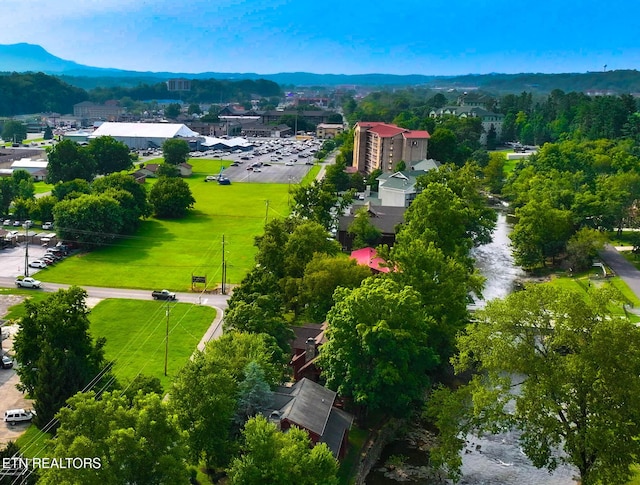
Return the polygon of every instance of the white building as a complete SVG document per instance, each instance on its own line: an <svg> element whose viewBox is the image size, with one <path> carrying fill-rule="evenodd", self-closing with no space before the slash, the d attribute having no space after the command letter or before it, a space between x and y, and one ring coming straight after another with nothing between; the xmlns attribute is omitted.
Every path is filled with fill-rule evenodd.
<svg viewBox="0 0 640 485"><path fill-rule="evenodd" d="M200 137L200 134L191 130L183 124L165 123L126 123L106 122L101 125L88 137L91 139L103 136L110 136L119 141L125 144L131 149L135 149L142 150L150 148L161 148L162 144L168 139L177 138L182 138L186 141L195 138Z"/></svg>

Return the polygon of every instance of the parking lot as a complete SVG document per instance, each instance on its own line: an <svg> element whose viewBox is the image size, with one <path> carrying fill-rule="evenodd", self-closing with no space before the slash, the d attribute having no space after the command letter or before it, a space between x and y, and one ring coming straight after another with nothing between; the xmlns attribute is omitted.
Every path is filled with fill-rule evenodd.
<svg viewBox="0 0 640 485"><path fill-rule="evenodd" d="M24 275L25 263L26 244L23 241L14 247L10 247L0 250L0 276L5 277L15 277L19 275ZM31 262L41 258L45 253L47 248L39 244L30 244L28 248L28 261ZM34 276L41 269L29 267L29 275ZM4 237L3 233L0 237Z"/></svg>
<svg viewBox="0 0 640 485"><path fill-rule="evenodd" d="M251 139L254 146L253 150L231 152L211 151L200 153L192 153L192 156L200 158L230 160L235 166L226 163L222 174L232 182L261 183L288 183L295 184L300 182L309 171L315 162L314 154L321 143L320 139L309 142L304 142L286 139ZM247 169L254 164L260 164L257 171Z"/></svg>

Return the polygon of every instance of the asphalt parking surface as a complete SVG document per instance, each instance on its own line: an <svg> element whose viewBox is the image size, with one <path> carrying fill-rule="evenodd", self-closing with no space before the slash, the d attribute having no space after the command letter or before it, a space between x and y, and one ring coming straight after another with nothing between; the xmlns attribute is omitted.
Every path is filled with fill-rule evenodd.
<svg viewBox="0 0 640 485"><path fill-rule="evenodd" d="M316 162L311 150L316 149L320 144L319 140L312 146L297 142L290 142L286 140L273 140L263 139L258 141L252 140L256 144L255 148L249 151L240 153L220 153L216 155L204 153L200 157L204 159L221 159L229 163L224 163L223 175L232 182L297 184L303 179ZM255 151L264 151L266 143L275 144L268 153L256 155ZM246 168L257 162L261 162L260 171L255 172ZM296 145L300 151L295 153L285 154L285 150L292 148ZM231 162L237 162L239 166L231 166ZM272 160L277 156L280 160ZM282 152L276 155L276 150Z"/></svg>
<svg viewBox="0 0 640 485"><path fill-rule="evenodd" d="M0 276L7 277L16 277L20 275L24 275L26 244L20 243L16 246L0 250ZM47 248L36 244L29 244L28 251L28 262L35 261L44 255ZM29 267L29 276L35 276L40 269Z"/></svg>

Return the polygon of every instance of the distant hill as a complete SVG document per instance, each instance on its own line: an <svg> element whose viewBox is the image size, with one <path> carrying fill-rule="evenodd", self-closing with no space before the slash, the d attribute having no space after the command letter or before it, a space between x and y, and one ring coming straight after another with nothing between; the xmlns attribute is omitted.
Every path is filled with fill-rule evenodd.
<svg viewBox="0 0 640 485"><path fill-rule="evenodd" d="M205 72L196 74L161 72L143 72L86 66L54 56L38 45L22 43L9 45L0 45L0 72L41 72L59 77L68 84L89 90L98 86L105 87L121 86L125 87L157 83L170 78L181 77L192 79L208 79L249 80L266 79L282 85L305 86L368 86L380 88L394 86L421 86L440 89L471 89L478 88L497 94L527 92L547 93L555 89L561 89L566 92L575 91L590 91L602 93L640 93L640 73L636 70L623 70L603 72L555 74L534 73L512 74L477 74L462 76L446 76L371 74L348 75L344 74L318 74L303 72L266 74Z"/></svg>

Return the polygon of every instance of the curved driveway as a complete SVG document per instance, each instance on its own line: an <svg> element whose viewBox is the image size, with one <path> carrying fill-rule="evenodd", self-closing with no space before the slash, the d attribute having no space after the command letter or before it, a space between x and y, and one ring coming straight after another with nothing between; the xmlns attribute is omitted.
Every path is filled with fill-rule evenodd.
<svg viewBox="0 0 640 485"><path fill-rule="evenodd" d="M222 335L222 326L221 324L229 295L201 293L184 293L176 293L177 301L181 303L189 303L208 306L212 307L216 309L216 317L198 345L198 349L202 350L207 342ZM143 290L81 286L86 290L89 297L101 299L110 298L117 298L147 300L151 299L151 290ZM49 292L54 292L60 289L68 289L71 285L66 284L48 283L43 283L43 287L42 291ZM0 277L0 287L15 287L15 282L14 278L4 277Z"/></svg>
<svg viewBox="0 0 640 485"><path fill-rule="evenodd" d="M628 261L611 245L606 245L604 249L600 252L600 256L605 263L626 283L636 296L640 299L640 271L632 264Z"/></svg>

